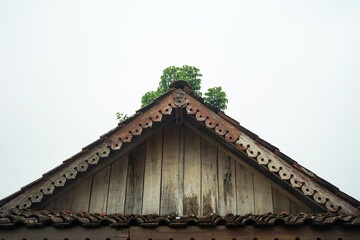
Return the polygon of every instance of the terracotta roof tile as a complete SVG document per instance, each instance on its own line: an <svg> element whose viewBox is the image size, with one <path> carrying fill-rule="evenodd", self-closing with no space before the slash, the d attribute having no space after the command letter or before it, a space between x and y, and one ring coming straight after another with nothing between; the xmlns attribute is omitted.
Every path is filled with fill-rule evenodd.
<svg viewBox="0 0 360 240"><path fill-rule="evenodd" d="M193 214L186 216L178 216L174 214L160 216L157 214L139 215L135 214L130 215L114 214L86 213L82 212L78 213L73 213L66 211L60 212L56 212L52 210L42 210L38 211L32 210L14 210L7 212L0 212L0 228L5 228L21 226L32 227L52 226L58 228L75 226L92 227L104 226L117 227L121 227L140 226L146 228L153 228L159 226L167 226L175 228L180 227L192 226L213 227L219 225L225 225L229 227L235 227L243 225L269 225L310 225L327 226L332 225L355 226L360 226L360 217L348 215L340 215L329 213L307 214L303 213L292 215L286 213L276 214L268 213L261 215L249 214L242 216L241 215L227 214L223 217L217 214L210 214L199 217Z"/></svg>

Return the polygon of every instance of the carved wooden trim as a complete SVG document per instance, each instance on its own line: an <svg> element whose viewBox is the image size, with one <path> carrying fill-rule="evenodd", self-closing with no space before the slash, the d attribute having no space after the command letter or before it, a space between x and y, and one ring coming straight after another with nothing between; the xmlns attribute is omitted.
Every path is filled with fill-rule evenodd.
<svg viewBox="0 0 360 240"><path fill-rule="evenodd" d="M193 115L197 121L202 122L207 128L211 129L229 143L234 144L236 148L244 153L258 164L274 174L317 204L325 208L331 212L337 212L341 211L346 213L360 215L360 211L334 194L318 184L275 154L247 135L243 133L235 126L208 108L191 96L180 89L175 89L172 93L165 97L148 110L129 123L123 126L109 137L104 139L102 143L82 156L74 160L60 172L29 189L0 208L0 210L7 210L11 208L17 207L21 209L28 208L34 203L41 202L44 195L48 195L52 194L56 187L63 187L69 179L75 179L78 172L86 172L89 165L94 165L99 163L104 158L108 157L111 151L117 151L121 149L124 143L128 143L132 141L133 136L142 135L143 129L152 127L154 122L161 122L163 115L171 115L172 109L185 108L188 115Z"/></svg>
<svg viewBox="0 0 360 240"><path fill-rule="evenodd" d="M317 204L332 212L339 212L339 211L350 214L360 215L360 211L334 194L318 184L275 154L241 131L232 124L209 109L188 94L186 96L186 111L188 115L193 115L198 122L203 122L206 127L213 130L218 135L223 137L226 141L235 145L238 150L243 152L257 163L287 183Z"/></svg>
<svg viewBox="0 0 360 240"><path fill-rule="evenodd" d="M138 136L142 134L143 129L152 127L154 122L161 122L163 118L163 115L171 115L173 109L185 107L185 92L180 89L175 89L172 94L170 94L163 99L148 110L129 123L123 126L116 132L109 137L104 139L102 143L82 156L74 160L66 167L58 173L51 176L46 180L27 190L23 193L0 208L0 210L7 210L16 207L20 209L25 209L31 207L33 203L38 203L42 201L44 194L48 195L52 194L56 187L64 187L68 180L76 178L78 172L86 172L89 165L96 165L103 159L108 157L111 151L117 151L121 149L124 143L131 143L133 136Z"/></svg>

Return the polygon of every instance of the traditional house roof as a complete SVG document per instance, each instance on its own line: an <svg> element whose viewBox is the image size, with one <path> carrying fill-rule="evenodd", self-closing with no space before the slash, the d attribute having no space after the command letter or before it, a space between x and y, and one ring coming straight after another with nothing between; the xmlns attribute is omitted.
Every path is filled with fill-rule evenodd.
<svg viewBox="0 0 360 240"><path fill-rule="evenodd" d="M86 212L72 213L68 211L59 212L52 210L33 210L27 209L23 210L13 209L5 214L0 212L0 228L12 228L18 226L25 226L29 228L52 226L60 228L63 227L70 227L81 226L94 228L99 226L124 227L139 226L145 228L154 228L160 226L169 226L174 228L192 226L211 227L223 225L230 227L240 227L246 225L268 226L279 225L297 226L304 225L322 226L341 225L345 227L349 227L360 226L360 216L344 215L340 215L332 213L325 213L309 214L303 213L290 215L286 213L275 214L269 213L258 215L254 214L240 215L229 214L222 216L214 213L199 217L194 214L183 216L178 216L174 214L161 215L155 214L140 215L136 214L124 215L119 213L109 214L92 213Z"/></svg>
<svg viewBox="0 0 360 240"><path fill-rule="evenodd" d="M137 142L151 133L163 123L169 122L175 118L176 122L184 122L188 127L195 128L210 136L232 153L243 157L247 164L254 168L293 194L302 198L304 202L323 212L335 213L339 215L347 214L360 216L360 202L341 191L336 187L312 172L281 152L277 148L242 126L235 120L228 116L218 109L206 103L202 99L191 92L188 84L184 81L176 81L172 85L170 90L145 107L140 109L132 116L107 133L103 135L96 141L83 148L81 152L64 161L61 165L44 174L41 178L25 186L19 191L5 198L0 201L0 211L8 211L15 208L21 210L32 208L46 201L57 189L66 187L73 181L94 170L96 165L107 165L109 156L117 155L129 149Z"/></svg>

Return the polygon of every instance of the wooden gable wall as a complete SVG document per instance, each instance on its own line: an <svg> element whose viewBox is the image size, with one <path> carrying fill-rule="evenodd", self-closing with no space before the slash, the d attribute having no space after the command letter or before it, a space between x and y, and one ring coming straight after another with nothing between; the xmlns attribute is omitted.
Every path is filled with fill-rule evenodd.
<svg viewBox="0 0 360 240"><path fill-rule="evenodd" d="M188 128L172 124L161 129L145 141L113 163L75 186L69 191L45 207L57 210L68 210L74 212L82 211L112 213L118 212L128 214L135 213L144 214L157 213L162 214L177 213L182 216L191 213L202 215L213 212L223 215L230 212L240 214L253 213L260 214L268 212L280 213L285 211L289 213L312 212L309 208L256 172L243 165L241 159L234 159L225 152Z"/></svg>

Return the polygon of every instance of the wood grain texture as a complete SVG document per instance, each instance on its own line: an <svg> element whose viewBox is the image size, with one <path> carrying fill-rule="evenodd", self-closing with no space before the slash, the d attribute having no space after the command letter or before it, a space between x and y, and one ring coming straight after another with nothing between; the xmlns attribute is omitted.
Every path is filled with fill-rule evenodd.
<svg viewBox="0 0 360 240"><path fill-rule="evenodd" d="M256 174L253 174L254 190L254 200L255 214L262 214L270 212L273 212L273 206L272 195L271 184L263 177Z"/></svg>
<svg viewBox="0 0 360 240"><path fill-rule="evenodd" d="M160 209L160 202L161 180L161 176L162 154L162 144L163 132L161 129L152 136L152 137L147 140L145 169L144 184L144 199L147 199L143 203L143 209L142 214L148 214L159 213Z"/></svg>
<svg viewBox="0 0 360 240"><path fill-rule="evenodd" d="M44 205L40 205L40 207L36 209L55 209L55 201L53 201L48 204Z"/></svg>
<svg viewBox="0 0 360 240"><path fill-rule="evenodd" d="M66 210L71 211L71 209L73 198L74 192L75 191L71 190L69 191L55 201L54 208L55 210L60 211Z"/></svg>
<svg viewBox="0 0 360 240"><path fill-rule="evenodd" d="M107 209L107 213L124 213L125 203L126 184L128 167L129 155L125 154L112 164L111 169L111 173L108 197Z"/></svg>
<svg viewBox="0 0 360 240"><path fill-rule="evenodd" d="M127 185L125 205L125 214L139 213L140 215L142 212L143 190L144 182L144 170L145 164L146 146L146 142L144 142L138 146L130 153L129 157L128 172Z"/></svg>
<svg viewBox="0 0 360 240"><path fill-rule="evenodd" d="M200 214L205 215L209 213L213 213L218 212L218 188L217 165L217 147L206 140L202 138L201 141L201 151L202 173L202 210Z"/></svg>
<svg viewBox="0 0 360 240"><path fill-rule="evenodd" d="M200 213L201 177L201 170L200 147L200 136L188 128L185 128L185 132L184 159L184 197L183 201L184 215L192 213L199 215Z"/></svg>
<svg viewBox="0 0 360 240"><path fill-rule="evenodd" d="M21 227L13 228L5 230L1 229L0 230L1 239L12 240L43 240L47 239L56 240L83 240L87 239L92 240L103 240L108 239L115 240L125 240L129 239L129 228L119 228L119 229L108 227L89 228L85 228L80 226L75 226L64 229L65 228L56 228L51 226L49 227L31 228Z"/></svg>
<svg viewBox="0 0 360 240"><path fill-rule="evenodd" d="M300 203L296 203L295 201L290 200L290 208L291 214L295 214L303 212L307 213L311 213L313 212L310 208L305 205Z"/></svg>
<svg viewBox="0 0 360 240"><path fill-rule="evenodd" d="M273 212L278 214L282 212L290 213L290 199L286 196L274 188L272 186L273 203L273 207L274 211Z"/></svg>
<svg viewBox="0 0 360 240"><path fill-rule="evenodd" d="M168 214L173 212L181 214L183 209L182 204L182 199L179 198L179 191L183 191L179 187L179 174L184 174L179 171L179 151L180 147L179 132L179 127L175 125L171 125L164 127L163 154L162 179L161 197L161 201L160 214Z"/></svg>
<svg viewBox="0 0 360 240"><path fill-rule="evenodd" d="M106 207L108 194L109 180L110 176L111 166L108 166L100 171L94 175L93 179L91 195L89 210L89 212L98 213L102 213L106 211Z"/></svg>
<svg viewBox="0 0 360 240"><path fill-rule="evenodd" d="M165 226L160 226L156 228L143 228L136 226L130 228L130 234L129 239L154 239L158 240L181 239L208 240L212 239L221 240L237 239L242 240L252 240L256 239L261 240L272 240L276 239L283 240L313 240L317 239L328 240L335 240L344 239L355 240L359 239L360 229L358 228L343 228L340 226L334 226L330 228L320 228L322 227L314 228L313 226L289 227L280 226L262 227L258 227L250 225L246 225L238 228L231 228L224 226L218 226L210 228L204 228L196 226L189 226L185 228L173 228Z"/></svg>
<svg viewBox="0 0 360 240"><path fill-rule="evenodd" d="M238 214L243 215L249 213L254 213L255 209L254 208L254 191L252 172L243 165L237 162L235 165L236 165L236 188L237 208Z"/></svg>
<svg viewBox="0 0 360 240"><path fill-rule="evenodd" d="M218 149L218 170L219 192L219 214L224 215L227 213L237 213L236 198L236 191L235 168L235 161L228 155L223 151Z"/></svg>
<svg viewBox="0 0 360 240"><path fill-rule="evenodd" d="M74 193L71 210L72 212L89 211L90 195L91 191L92 177L89 177L75 187L73 191Z"/></svg>

